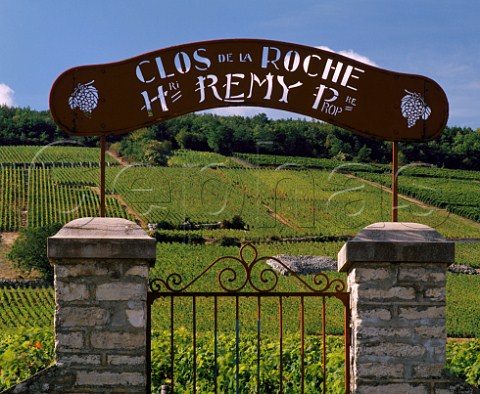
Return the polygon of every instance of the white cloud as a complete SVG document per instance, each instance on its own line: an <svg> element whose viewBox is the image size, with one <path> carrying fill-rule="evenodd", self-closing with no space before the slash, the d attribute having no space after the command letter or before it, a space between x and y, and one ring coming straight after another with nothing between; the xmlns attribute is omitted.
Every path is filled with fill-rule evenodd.
<svg viewBox="0 0 480 394"><path fill-rule="evenodd" d="M330 48L326 46L319 46L318 49L340 54L341 55L355 60L375 67L379 66L373 61L367 57L349 49L350 50L335 51Z"/></svg>
<svg viewBox="0 0 480 394"><path fill-rule="evenodd" d="M7 85L3 83L0 83L0 105L5 105L10 107L14 106L14 100L13 98L14 94L14 90Z"/></svg>

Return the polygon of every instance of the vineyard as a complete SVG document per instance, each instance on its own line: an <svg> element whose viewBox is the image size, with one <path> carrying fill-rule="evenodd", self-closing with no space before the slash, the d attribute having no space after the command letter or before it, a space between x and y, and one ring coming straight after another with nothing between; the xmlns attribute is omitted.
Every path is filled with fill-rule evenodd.
<svg viewBox="0 0 480 394"><path fill-rule="evenodd" d="M148 224L160 225L158 229L149 233L157 238L157 262L151 273L151 277L165 277L176 271L186 281L195 277L211 262L220 256L238 254L238 244L247 241L254 241L261 256L273 256L281 254L327 256L335 259L344 242L370 223L390 220L390 166L361 163L348 163L323 159L246 154L238 154L232 158L209 152L176 151L166 167L150 166L144 164L124 165L107 156L106 181L106 211L108 217L119 217L135 221L147 229ZM98 164L99 150L94 148L49 146L45 148L35 147L0 147L0 232L16 232L22 229L67 222L78 217L97 216L100 203L99 188L100 170ZM403 167L399 177L400 192L425 203L421 204L406 198L399 200L399 221L418 222L431 226L448 238L475 241L480 235L480 173L475 171L450 170L418 165ZM53 329L54 293L52 288L0 288L0 324L3 332L11 333L24 327L38 327L50 336ZM454 275L447 276L447 335L455 337L480 337L480 276ZM456 242L456 263L480 268L480 242ZM328 334L341 334L342 308L338 303L328 301ZM198 302L198 331L206 333L211 329L210 317ZM158 300L153 308L153 327L159 332L166 329L160 319L164 305ZM185 305L185 313L179 315L176 327L191 325L190 306ZM240 216L245 225L243 229L226 229L222 224ZM299 307L292 301L285 300L285 316L295 316ZM267 319L263 323L274 332L278 330L276 319ZM287 319L285 333L293 336L297 327ZM280 287L288 289L289 282L280 276ZM341 274L328 272L329 279L344 278ZM228 323L228 304L221 322ZM29 345L27 353L37 351ZM306 327L313 333L316 328Z"/></svg>
<svg viewBox="0 0 480 394"><path fill-rule="evenodd" d="M399 192L428 204L476 221L480 223L480 171L473 171L445 169L419 163L414 163L400 168L398 174ZM336 173L350 174L379 184L391 188L391 177L390 167L383 165L359 163L345 163L324 159L296 157L282 157L266 155L239 154L240 158L261 167L326 169ZM400 209L404 209L405 205L400 203Z"/></svg>
<svg viewBox="0 0 480 394"><path fill-rule="evenodd" d="M205 225L204 232L209 231L207 226L238 216L242 217L249 231L241 236L246 239L310 237L333 237L352 236L369 223L390 220L390 175L386 166L360 163L342 163L322 159L239 154L240 160L251 162L250 168L242 168L230 158L209 152L176 151L170 160L173 167L162 167L139 165L120 166L113 162L106 170L107 196L107 215L135 220L144 226L163 222L176 227L187 221ZM96 157L99 149L89 148L52 146L37 155L44 158L40 167L28 164L39 147L0 147L6 155L17 162L0 168L0 231L17 231L23 227L34 227L54 223L65 223L77 217L97 215L99 207L99 184L100 172L97 164L85 164L84 160ZM399 179L400 192L429 204L424 206L400 198L399 221L420 222L435 228L447 238L478 238L480 226L462 219L453 213L478 221L480 216L480 182L475 178L478 174L471 171L447 170L422 166L411 166L403 168ZM362 179L375 182L375 186L365 183Z"/></svg>
<svg viewBox="0 0 480 394"><path fill-rule="evenodd" d="M399 177L399 192L420 200L427 204L435 206L475 221L480 222L480 178L474 179L468 179L465 175L461 178L450 178L435 176L430 177L413 175L407 175L401 174ZM391 176L381 174L367 173L354 174L364 179L378 183L387 187L391 187ZM457 173L456 176L463 176Z"/></svg>

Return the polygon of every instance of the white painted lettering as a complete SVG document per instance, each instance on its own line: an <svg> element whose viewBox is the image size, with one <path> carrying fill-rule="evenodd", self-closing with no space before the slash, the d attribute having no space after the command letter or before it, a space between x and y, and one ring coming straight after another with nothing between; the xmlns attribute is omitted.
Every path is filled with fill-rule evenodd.
<svg viewBox="0 0 480 394"><path fill-rule="evenodd" d="M288 95L291 89L301 86L303 83L299 81L292 85L286 85L284 81L284 76L277 76L277 80L280 84L282 86L283 90L282 96L279 102L283 102L288 103Z"/></svg>
<svg viewBox="0 0 480 394"><path fill-rule="evenodd" d="M195 65L195 68L200 71L205 71L209 69L211 65L211 61L208 57L200 55L200 52L206 52L206 49L202 48L199 48L194 52L193 57L196 62L200 64L201 64L205 65L202 67L199 65Z"/></svg>
<svg viewBox="0 0 480 394"><path fill-rule="evenodd" d="M265 79L261 80L260 79L256 74L252 73L251 72L250 87L249 93L247 97L247 98L251 98L253 95L254 87L254 83L255 83L260 87L262 87L265 82L267 85L266 93L264 97L265 100L270 100L271 98L272 93L273 89L273 77L274 77L270 72L266 75Z"/></svg>
<svg viewBox="0 0 480 394"><path fill-rule="evenodd" d="M326 90L330 90L332 92L332 96L331 97L324 100L324 101L328 102L332 102L336 100L338 98L339 94L337 90L333 88L325 86L326 85L321 84L318 88L316 94L314 94L315 98L314 104L312 106L313 109L318 109L320 103Z"/></svg>
<svg viewBox="0 0 480 394"><path fill-rule="evenodd" d="M212 74L210 74L205 77L206 76L198 76L196 85L199 86L194 90L200 92L200 98L199 103L201 103L205 101L206 97L206 89L210 88L212 91L216 99L220 100L218 101L223 101L223 100L219 94L216 85L218 82L218 77ZM205 83L208 78L210 82L207 86Z"/></svg>
<svg viewBox="0 0 480 394"><path fill-rule="evenodd" d="M359 76L352 73L354 71L361 72L359 73L363 73L366 72L362 69L356 67L348 66L347 67L347 68L341 82L341 85L346 87L352 90L357 91L357 88L354 87L348 84L350 78L357 79L358 81L359 77Z"/></svg>
<svg viewBox="0 0 480 394"><path fill-rule="evenodd" d="M153 76L149 79L148 80L146 79L142 70L141 66L145 64L150 64L150 61L148 60L144 60L137 65L136 70L136 75L139 80L143 83L150 83L154 81L155 79L155 77Z"/></svg>
<svg viewBox="0 0 480 394"><path fill-rule="evenodd" d="M332 66L333 62L333 60L329 58L326 62L324 70L322 75L322 79L326 80L330 77L329 76L331 70L334 70L334 73L331 79L331 81L335 83L337 82L341 72L343 66L343 62L338 62L336 66Z"/></svg>
<svg viewBox="0 0 480 394"><path fill-rule="evenodd" d="M317 55L313 54L314 55L310 55L305 58L303 64L303 68L306 74L311 77L316 77L318 76L318 72L316 73L311 73L310 70L311 59L313 58L318 60L321 61L321 57Z"/></svg>
<svg viewBox="0 0 480 394"><path fill-rule="evenodd" d="M226 75L227 82L226 83L226 84L222 86L225 87L225 101L232 102L244 102L244 93L239 94L235 96L232 96L232 92L231 91L232 85L237 86L239 85L239 81L232 80L233 78L244 79L245 75L240 73L236 73L232 74L231 73Z"/></svg>
<svg viewBox="0 0 480 394"><path fill-rule="evenodd" d="M279 66L275 63L280 59L281 55L281 51L277 48L273 47L264 47L263 50L261 66L263 68L267 68L268 64L270 63L274 66L276 70L279 70ZM271 50L274 51L274 58L270 60L270 56L269 54Z"/></svg>
<svg viewBox="0 0 480 394"><path fill-rule="evenodd" d="M147 91L145 91L141 92L142 95L144 99L145 105L140 109L142 110L146 109L149 117L153 116L153 111L151 105L153 103L158 100L159 100L161 107L161 108L163 112L167 112L169 110L165 99L166 95L166 91L165 93L162 85L160 85L157 89L158 94L154 97L150 99L150 98Z"/></svg>
<svg viewBox="0 0 480 394"><path fill-rule="evenodd" d="M343 110L342 108L336 105L332 104L326 100L323 103L321 111L330 115L335 116L336 116L342 112Z"/></svg>
<svg viewBox="0 0 480 394"><path fill-rule="evenodd" d="M182 51L182 52L177 53L174 58L174 63L177 70L179 72L182 74L185 74L189 72L191 67L191 62L190 58L188 54Z"/></svg>
<svg viewBox="0 0 480 394"><path fill-rule="evenodd" d="M239 58L240 58L240 62L244 62L242 63L248 62L252 62L252 58L250 54L251 53L248 53L244 54L240 53Z"/></svg>
<svg viewBox="0 0 480 394"><path fill-rule="evenodd" d="M284 66L287 71L292 72L296 71L297 70L299 65L300 65L301 59L300 54L296 51L292 50L288 52L287 52L284 58Z"/></svg>
<svg viewBox="0 0 480 394"><path fill-rule="evenodd" d="M159 56L154 60L156 60L157 68L159 72L160 76L161 79L165 79L171 77L175 75L174 73L167 74L164 67L163 62L160 56Z"/></svg>
<svg viewBox="0 0 480 394"><path fill-rule="evenodd" d="M225 54L220 54L218 55L218 59L219 63L223 63L228 62L230 63L234 61L233 59L233 55L232 53L229 53Z"/></svg>
<svg viewBox="0 0 480 394"><path fill-rule="evenodd" d="M178 81L174 81L176 82L169 82L168 87L169 85L169 90L178 90L180 87L180 85Z"/></svg>

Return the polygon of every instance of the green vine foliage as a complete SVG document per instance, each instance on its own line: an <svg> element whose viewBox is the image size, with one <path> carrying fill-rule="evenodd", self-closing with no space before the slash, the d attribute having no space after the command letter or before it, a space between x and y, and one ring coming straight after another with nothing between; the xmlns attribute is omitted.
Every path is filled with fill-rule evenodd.
<svg viewBox="0 0 480 394"><path fill-rule="evenodd" d="M237 383L240 393L246 394L279 392L280 382L279 376L280 364L280 343L278 338L270 337L260 338L260 385L258 385L257 353L258 349L256 335L248 334L241 335L238 345L238 384L237 381L237 344L234 335L218 334L217 343L218 358L217 362L218 374L217 380L218 392L236 392ZM178 329L175 335L174 384L176 393L184 394L193 392L194 379L193 374L194 357L191 333L184 329ZM282 347L283 379L283 392L294 393L301 393L301 352L299 335L288 335L283 338ZM161 385L168 385L172 383L169 333L154 332L152 340L152 393L159 394ZM202 335L197 340L196 365L197 369L196 386L197 392L213 394L215 385L214 371L215 367L214 358L215 351L213 335ZM305 340L305 355L304 359L305 377L305 393L317 393L322 392L324 378L322 360L322 336L308 336ZM344 369L343 336L327 336L327 355L326 386L329 393L344 393Z"/></svg>
<svg viewBox="0 0 480 394"><path fill-rule="evenodd" d="M0 391L4 390L36 373L52 364L54 356L54 340L52 332L37 328L35 329L18 329L11 333L3 333L0 337Z"/></svg>
<svg viewBox="0 0 480 394"><path fill-rule="evenodd" d="M461 341L453 341L447 344L447 353L446 368L451 374L464 380L468 383L477 387L480 385L480 339L471 339L473 340Z"/></svg>
<svg viewBox="0 0 480 394"><path fill-rule="evenodd" d="M52 364L54 355L54 338L52 330L25 328L0 333L0 392L25 379ZM460 378L477 387L480 383L480 338L463 341L452 341L447 344L446 369L453 375ZM175 331L175 392L184 394L193 392L193 349L191 333L181 328ZM171 362L169 354L171 345L168 332L152 332L152 394L159 394L161 385L172 383L170 368ZM239 351L240 360L239 371L239 385L241 393L257 393L257 337L249 334L240 336ZM218 334L218 392L235 392L236 380L236 345L234 337L223 334ZM260 392L278 392L279 384L279 342L277 338L266 337L261 339L261 377ZM283 341L283 392L294 393L300 392L301 361L298 335L285 335ZM213 334L201 334L197 339L197 392L213 394L214 382L213 374L214 356ZM308 336L305 342L305 393L318 393L323 384L322 349L322 337ZM344 366L343 339L338 336L327 336L327 392L332 393L344 393L343 370Z"/></svg>

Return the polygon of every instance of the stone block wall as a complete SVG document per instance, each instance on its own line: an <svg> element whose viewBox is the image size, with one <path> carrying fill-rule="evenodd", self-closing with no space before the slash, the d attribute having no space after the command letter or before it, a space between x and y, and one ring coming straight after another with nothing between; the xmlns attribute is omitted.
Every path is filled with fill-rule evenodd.
<svg viewBox="0 0 480 394"><path fill-rule="evenodd" d="M472 388L452 381L444 372L446 349L446 274L448 265L454 261L454 243L445 240L434 230L426 226L412 223L376 223L365 228L352 240L346 243L339 254L339 270L348 273L348 284L351 295L351 326L352 330L351 367L351 393L406 394L460 393L473 392Z"/></svg>
<svg viewBox="0 0 480 394"><path fill-rule="evenodd" d="M57 297L57 309L55 317L55 333L56 337L55 360L58 365L69 366L76 371L75 386L86 392L109 392L108 388L123 386L130 388L132 392L139 393L146 383L145 376L146 306L148 263L135 260L121 260L113 262L108 260L86 261L77 259L65 261L61 260L56 262L55 284ZM107 391L98 391L103 387Z"/></svg>
<svg viewBox="0 0 480 394"><path fill-rule="evenodd" d="M441 378L445 362L446 334L446 302L445 298L446 276L446 264L426 264L419 268L417 263L412 264L380 263L375 270L368 264L359 263L352 269L348 280L352 298L358 301L352 305L352 329L355 340L353 355L356 367L354 378L359 386L375 383L380 379L389 384L383 389L390 393L396 386L399 390L408 381L412 386Z"/></svg>
<svg viewBox="0 0 480 394"><path fill-rule="evenodd" d="M6 393L38 394L49 393L61 394L72 393L146 393L146 304L149 266L155 261L156 251L154 239L147 236L143 230L135 224L123 219L101 218L82 218L69 223L48 241L48 255L55 267L55 292L56 300L55 323L55 365L10 389Z"/></svg>

